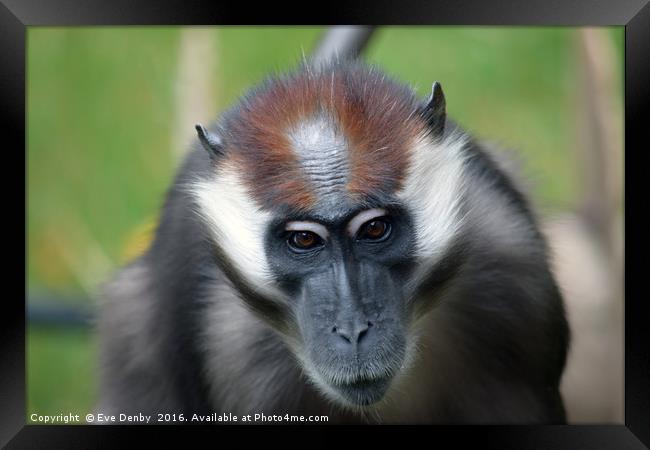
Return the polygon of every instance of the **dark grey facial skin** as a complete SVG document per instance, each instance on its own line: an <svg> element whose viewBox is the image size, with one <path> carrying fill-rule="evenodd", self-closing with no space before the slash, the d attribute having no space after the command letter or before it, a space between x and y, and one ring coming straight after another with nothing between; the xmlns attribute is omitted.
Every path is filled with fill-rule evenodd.
<svg viewBox="0 0 650 450"><path fill-rule="evenodd" d="M388 232L380 239L369 239L361 233L351 237L346 227L351 218L362 210L350 208L343 214L327 217L327 213L283 217L275 221L266 236L267 259L273 261L272 269L283 290L290 296L292 310L308 362L313 372L345 401L355 405L369 405L381 399L404 361L409 313L403 287L413 267L414 234L408 215L403 209L386 207L387 214L379 219L389 224ZM318 245L306 251L297 251L290 243L292 232L285 229L286 222L299 220L317 222L327 228L329 236Z"/></svg>

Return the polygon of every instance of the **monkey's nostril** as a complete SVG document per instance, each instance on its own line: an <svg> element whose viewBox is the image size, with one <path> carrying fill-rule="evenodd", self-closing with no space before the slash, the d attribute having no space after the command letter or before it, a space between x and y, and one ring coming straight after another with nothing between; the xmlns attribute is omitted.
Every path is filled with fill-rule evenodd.
<svg viewBox="0 0 650 450"><path fill-rule="evenodd" d="M344 326L344 328L340 328L334 325L331 331L347 342L352 344L352 340L351 333L348 332Z"/></svg>
<svg viewBox="0 0 650 450"><path fill-rule="evenodd" d="M354 344L359 343L368 333L370 327L374 326L372 322L366 321L365 323L361 323L356 326L348 325L342 327L334 326L331 328L331 332L337 335L345 341L350 344Z"/></svg>
<svg viewBox="0 0 650 450"><path fill-rule="evenodd" d="M364 337L367 333L368 332L368 328L365 329L359 332L357 340L357 342L360 342Z"/></svg>

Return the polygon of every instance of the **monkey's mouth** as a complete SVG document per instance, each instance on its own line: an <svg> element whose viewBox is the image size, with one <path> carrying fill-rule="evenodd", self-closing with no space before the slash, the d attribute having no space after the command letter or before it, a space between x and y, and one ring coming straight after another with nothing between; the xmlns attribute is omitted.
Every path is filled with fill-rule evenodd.
<svg viewBox="0 0 650 450"><path fill-rule="evenodd" d="M349 383L332 383L332 387L348 402L354 405L363 406L370 405L380 400L388 390L392 377L380 377L376 378L362 378Z"/></svg>

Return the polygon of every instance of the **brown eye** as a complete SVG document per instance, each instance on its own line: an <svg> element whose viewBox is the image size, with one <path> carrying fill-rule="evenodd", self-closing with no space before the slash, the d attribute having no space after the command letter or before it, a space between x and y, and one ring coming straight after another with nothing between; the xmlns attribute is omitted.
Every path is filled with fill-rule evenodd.
<svg viewBox="0 0 650 450"><path fill-rule="evenodd" d="M371 240L375 241L380 240L387 237L390 232L390 225L386 220L375 219L368 222L361 227L360 232L358 236L359 239Z"/></svg>
<svg viewBox="0 0 650 450"><path fill-rule="evenodd" d="M322 244L322 241L320 237L314 233L306 231L298 231L292 233L289 237L288 242L291 247L295 250L302 251L311 249L318 246Z"/></svg>

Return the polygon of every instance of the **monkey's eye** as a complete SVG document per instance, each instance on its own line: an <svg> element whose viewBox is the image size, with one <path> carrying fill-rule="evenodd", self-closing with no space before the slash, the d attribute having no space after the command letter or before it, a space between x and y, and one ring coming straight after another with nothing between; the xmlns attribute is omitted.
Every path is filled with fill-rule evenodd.
<svg viewBox="0 0 650 450"><path fill-rule="evenodd" d="M357 240L365 240L378 242L387 239L391 231L391 225L389 221L383 217L379 219L374 219L367 222L361 226L357 235Z"/></svg>
<svg viewBox="0 0 650 450"><path fill-rule="evenodd" d="M287 242L291 249L298 252L303 252L311 250L315 248L323 245L322 239L316 234L312 232L306 231L293 231L289 236Z"/></svg>

